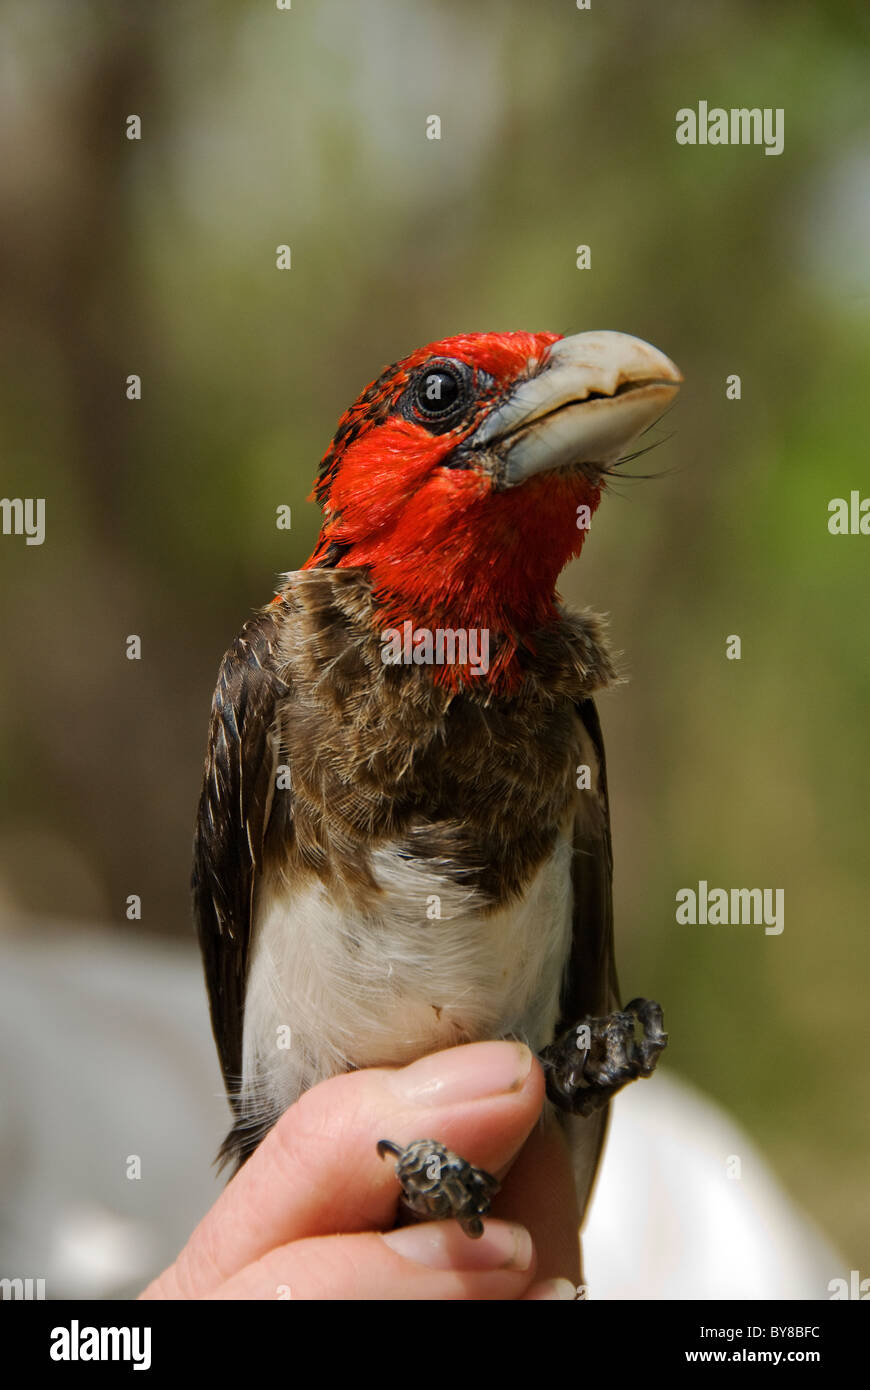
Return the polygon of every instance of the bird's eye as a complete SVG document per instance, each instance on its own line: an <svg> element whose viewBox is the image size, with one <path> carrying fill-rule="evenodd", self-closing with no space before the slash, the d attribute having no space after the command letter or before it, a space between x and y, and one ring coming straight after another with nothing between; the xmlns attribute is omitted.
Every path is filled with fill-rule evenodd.
<svg viewBox="0 0 870 1390"><path fill-rule="evenodd" d="M416 411L423 418L435 421L451 415L461 403L465 393L465 383L458 370L449 363L431 363L421 371L413 387L413 404Z"/></svg>
<svg viewBox="0 0 870 1390"><path fill-rule="evenodd" d="M484 374L462 360L446 357L432 357L417 368L411 375L399 400L399 410L406 419L423 426L432 434L445 434L454 430L470 409L476 396L477 384Z"/></svg>

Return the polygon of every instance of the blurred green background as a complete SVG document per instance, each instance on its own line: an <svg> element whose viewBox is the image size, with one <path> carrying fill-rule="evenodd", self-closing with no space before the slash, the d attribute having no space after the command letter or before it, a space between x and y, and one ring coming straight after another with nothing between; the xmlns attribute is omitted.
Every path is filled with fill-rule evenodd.
<svg viewBox="0 0 870 1390"><path fill-rule="evenodd" d="M0 536L0 903L8 914L61 915L126 931L125 897L140 893L147 931L189 936L189 850L211 692L221 654L244 619L310 551L319 523L308 489L340 413L384 364L437 337L462 331L619 329L652 339L682 366L687 386L659 436L674 436L630 468L657 478L619 481L599 512L582 559L564 574L563 595L607 612L631 682L601 700L612 787L622 990L662 999L673 1041L666 1062L732 1109L759 1142L788 1189L866 1275L870 1241L867 983L870 960L866 736L870 538L828 534L828 500L870 490L867 408L870 350L870 24L866 4L616 0L578 12L573 0L296 0L288 13L265 1L39 4L3 8L0 134L0 492L47 499L46 544ZM674 113L703 99L713 105L785 108L785 150L677 146ZM785 931L675 924L675 892L704 878L712 885L785 888ZM125 400L127 374L142 375L142 402ZM725 377L741 374L742 400L725 400ZM727 635L742 636L742 661L725 660ZM142 635L143 660L125 659L129 633ZM142 141L124 138L128 114L142 116ZM274 268L278 244L292 246L292 271ZM279 504L293 507L292 532L275 527ZM425 139L427 115L441 116L441 142ZM591 270L575 268L577 244L591 245Z"/></svg>

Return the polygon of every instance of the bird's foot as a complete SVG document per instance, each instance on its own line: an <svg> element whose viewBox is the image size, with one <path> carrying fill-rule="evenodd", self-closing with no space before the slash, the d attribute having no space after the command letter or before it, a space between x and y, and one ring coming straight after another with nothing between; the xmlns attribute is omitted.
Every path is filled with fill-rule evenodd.
<svg viewBox="0 0 870 1390"><path fill-rule="evenodd" d="M455 1218L468 1236L478 1239L483 1233L482 1217L489 1213L492 1198L499 1189L498 1181L484 1170L476 1168L435 1140L422 1139L403 1148L387 1140L378 1141L377 1148L380 1157L390 1154L397 1158L396 1174L401 1185L404 1202L413 1214L423 1219L435 1220Z"/></svg>
<svg viewBox="0 0 870 1390"><path fill-rule="evenodd" d="M653 1001L638 998L631 1001L624 1010L614 1012L601 1018L588 1018L572 1026L538 1055L546 1073L548 1095L556 1106L570 1113L586 1116L605 1105L616 1092L634 1079L651 1076L660 1054L667 1045L668 1035L663 1030L662 1008ZM639 1037L635 1031L638 1024L642 1031Z"/></svg>

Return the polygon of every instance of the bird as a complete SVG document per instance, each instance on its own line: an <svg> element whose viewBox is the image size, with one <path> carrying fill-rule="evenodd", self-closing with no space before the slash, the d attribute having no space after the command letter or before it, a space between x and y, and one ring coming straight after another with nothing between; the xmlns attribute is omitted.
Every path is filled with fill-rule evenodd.
<svg viewBox="0 0 870 1390"><path fill-rule="evenodd" d="M570 334L513 331L458 334L426 345L385 368L341 417L314 484L323 522L312 555L243 626L223 658L213 699L194 843L193 901L216 1042L233 1118L218 1161L237 1170L298 1096L329 1076L370 1066L401 1066L446 1047L493 1038L519 1038L543 1059L549 1100L572 1129L579 1209L586 1208L603 1145L610 1097L627 1081L650 1074L666 1040L659 1005L639 998L622 1008L614 960L611 833L603 738L594 697L617 679L603 619L590 610L570 611L555 590L560 573L581 551L602 495L638 440L674 402L683 376L666 354L636 336L608 330ZM426 1210L462 1216L468 1234L478 1234L492 1178L472 1170L482 1206L463 1210L439 1191ZM403 1194L412 1210L427 1202L410 1175ZM469 1168L463 1161L437 1151L454 1176ZM402 1154L386 1139L378 1152Z"/></svg>

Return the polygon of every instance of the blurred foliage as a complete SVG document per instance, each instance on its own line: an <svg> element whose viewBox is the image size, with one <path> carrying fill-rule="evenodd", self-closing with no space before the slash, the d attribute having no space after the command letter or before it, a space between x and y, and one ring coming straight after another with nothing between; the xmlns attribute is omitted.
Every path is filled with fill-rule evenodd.
<svg viewBox="0 0 870 1390"><path fill-rule="evenodd" d="M318 530L309 484L340 412L384 363L445 334L468 330L617 328L651 338L681 364L688 384L660 436L672 439L628 469L656 481L621 481L604 504L583 557L564 577L565 596L607 611L632 681L601 701L610 759L623 991L662 998L673 1040L668 1062L727 1104L758 1138L789 1188L868 1274L868 870L865 760L870 653L866 639L869 539L828 535L827 500L870 489L866 418L870 309L870 24L865 4L612 0L581 13L570 0L300 0L286 13L267 3L40 3L6 5L0 74L0 404L3 495L47 498L47 543L1 537L0 897L18 907L106 919L124 931L126 894L141 893L147 928L188 933L187 862L209 701L219 657L250 609L270 598L275 573L301 564ZM785 887L786 931L674 925L674 892L704 877L712 885ZM785 152L676 145L675 112L698 103L785 108ZM126 634L143 636L143 661L125 660ZM142 403L124 399L129 372L143 376ZM743 377L741 403L724 399L728 372ZM294 531L276 530L275 507L293 506ZM293 270L275 270L275 247L292 245ZM124 138L127 114L142 116L142 142ZM742 635L742 661L725 660L727 634ZM592 270L574 268L579 242L592 245ZM425 140L428 114L442 116L442 141Z"/></svg>

